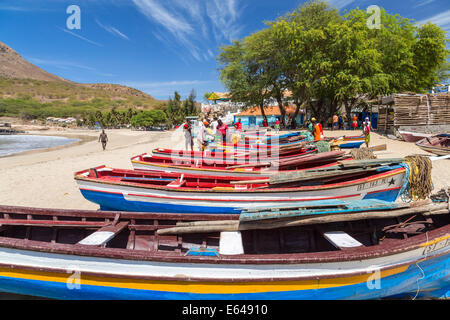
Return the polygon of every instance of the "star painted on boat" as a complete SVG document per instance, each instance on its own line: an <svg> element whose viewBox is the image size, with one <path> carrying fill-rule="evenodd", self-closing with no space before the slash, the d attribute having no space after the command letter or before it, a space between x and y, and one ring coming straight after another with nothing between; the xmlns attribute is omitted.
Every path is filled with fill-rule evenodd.
<svg viewBox="0 0 450 320"><path fill-rule="evenodd" d="M395 180L393 177L389 182L389 186L390 186L395 184Z"/></svg>

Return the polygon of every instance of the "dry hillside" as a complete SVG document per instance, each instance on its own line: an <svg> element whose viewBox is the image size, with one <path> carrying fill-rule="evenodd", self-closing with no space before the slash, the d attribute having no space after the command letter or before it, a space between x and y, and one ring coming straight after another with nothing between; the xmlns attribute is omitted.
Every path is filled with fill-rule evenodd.
<svg viewBox="0 0 450 320"><path fill-rule="evenodd" d="M23 59L17 52L5 44L0 41L0 98L16 98L26 96L30 97L42 103L57 101L66 102L70 100L89 101L98 98L106 99L115 101L119 100L133 102L131 106L150 107L160 105L164 101L160 101L145 93L130 87L114 84L82 84L73 82L47 72Z"/></svg>

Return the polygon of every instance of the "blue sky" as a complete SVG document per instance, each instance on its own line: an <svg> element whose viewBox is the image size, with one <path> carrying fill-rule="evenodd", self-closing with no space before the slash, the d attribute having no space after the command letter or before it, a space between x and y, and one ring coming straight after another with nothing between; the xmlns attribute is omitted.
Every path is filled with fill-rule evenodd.
<svg viewBox="0 0 450 320"><path fill-rule="evenodd" d="M19 52L24 58L49 72L73 81L85 83L117 83L137 88L159 99L167 99L177 89L184 99L192 89L196 90L197 100L201 100L205 92L225 90L218 78L216 57L221 46L228 44L234 39L240 39L264 27L264 21L272 20L296 8L305 1L295 0L84 0L0 0L0 40ZM445 29L450 30L450 11L449 0L330 0L330 4L342 10L347 10L357 7L364 9L371 5L377 5L392 13L396 13L419 22L433 21ZM66 11L69 5L78 5L81 10L81 29L68 30L66 22L70 15Z"/></svg>

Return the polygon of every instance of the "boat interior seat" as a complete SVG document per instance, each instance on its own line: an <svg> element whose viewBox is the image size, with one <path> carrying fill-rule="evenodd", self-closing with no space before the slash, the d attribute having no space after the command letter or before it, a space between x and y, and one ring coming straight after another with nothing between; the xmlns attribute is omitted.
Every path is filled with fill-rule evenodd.
<svg viewBox="0 0 450 320"><path fill-rule="evenodd" d="M130 224L126 221L115 224L111 224L101 228L87 237L83 239L77 243L78 245L97 246L104 246L125 228Z"/></svg>
<svg viewBox="0 0 450 320"><path fill-rule="evenodd" d="M342 231L329 231L331 232L327 232L323 233L323 235L331 244L337 248L342 250L354 248L359 247L363 247L364 245L354 238L348 234Z"/></svg>
<svg viewBox="0 0 450 320"><path fill-rule="evenodd" d="M184 178L184 174L182 174L180 178L167 184L168 187L177 187L175 188L181 187L186 185L186 180Z"/></svg>

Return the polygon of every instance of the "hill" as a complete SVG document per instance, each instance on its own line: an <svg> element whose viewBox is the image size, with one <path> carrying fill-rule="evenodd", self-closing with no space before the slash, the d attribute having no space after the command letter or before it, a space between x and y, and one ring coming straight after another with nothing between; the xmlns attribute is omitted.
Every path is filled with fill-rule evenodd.
<svg viewBox="0 0 450 320"><path fill-rule="evenodd" d="M136 89L116 84L85 84L73 82L49 73L25 60L16 51L0 41L0 116L24 116L28 118L41 118L50 116L63 117L85 115L92 112L109 110L114 107L118 109L146 109L163 108L166 103Z"/></svg>

